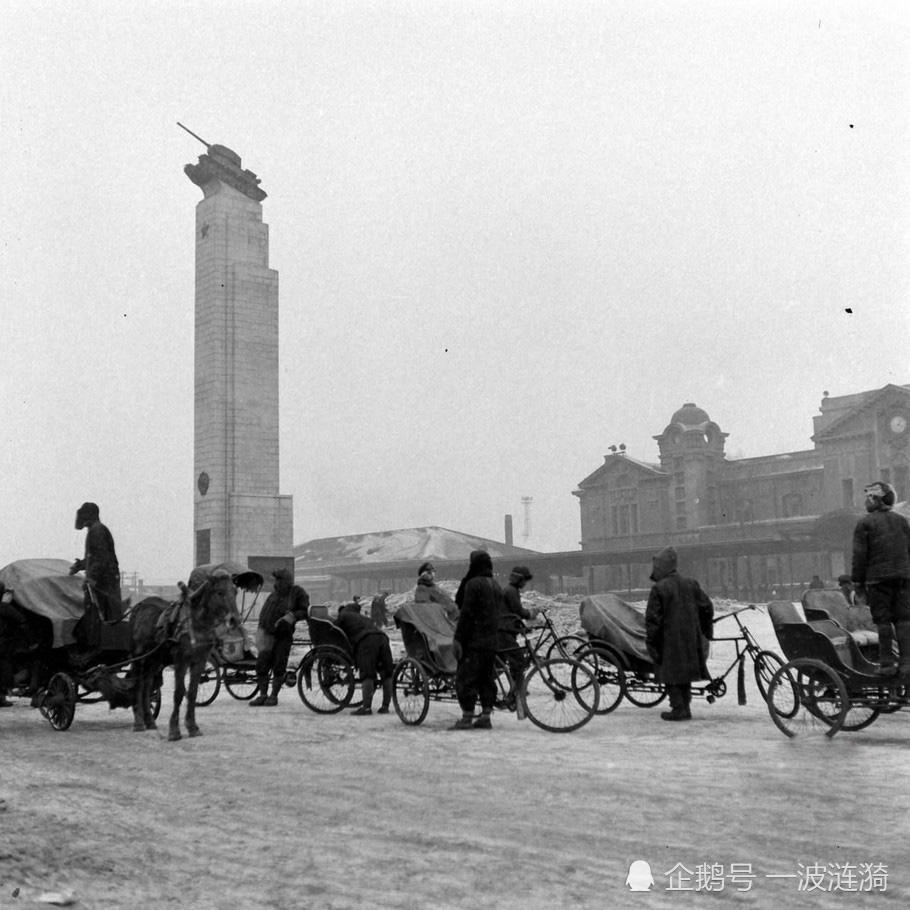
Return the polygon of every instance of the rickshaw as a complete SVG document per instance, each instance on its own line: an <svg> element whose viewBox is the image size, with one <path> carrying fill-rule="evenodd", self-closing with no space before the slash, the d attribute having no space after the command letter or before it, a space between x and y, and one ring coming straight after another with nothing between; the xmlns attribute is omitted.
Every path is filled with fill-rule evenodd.
<svg viewBox="0 0 910 910"><path fill-rule="evenodd" d="M579 659L588 662L593 666L604 696L601 703L600 713L606 713L617 707L623 697L638 707L650 708L660 704L667 696L666 687L658 680L658 670L646 648L645 613L611 593L584 598L579 607L582 626L588 634L590 643L574 655ZM775 672L784 663L778 655L761 647L741 617L745 612L759 609L751 604L714 617L715 624L731 619L738 625L736 634L725 636L714 634L713 643L728 642L735 644L735 655L722 673L713 677L705 683L692 685L692 696L703 697L710 704L727 693L727 677L736 669L738 705L746 705L745 670L747 659L752 659L755 683L763 699L767 700L770 682Z"/></svg>
<svg viewBox="0 0 910 910"><path fill-rule="evenodd" d="M787 661L774 675L770 683L767 701L769 713L776 726L788 737L816 733L831 737L841 730L851 732L866 728L883 714L889 714L910 706L910 683L900 675L883 676L878 663L868 659L851 633L821 608L804 609L790 602L777 601L769 604L768 611L779 643Z"/></svg>

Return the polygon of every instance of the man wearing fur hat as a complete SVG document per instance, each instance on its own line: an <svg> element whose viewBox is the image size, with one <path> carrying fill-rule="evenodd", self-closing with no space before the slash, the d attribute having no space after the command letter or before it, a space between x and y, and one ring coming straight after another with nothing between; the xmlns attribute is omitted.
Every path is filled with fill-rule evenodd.
<svg viewBox="0 0 910 910"><path fill-rule="evenodd" d="M713 636L713 604L694 579L683 577L677 573L677 555L675 549L669 546L653 557L651 579L654 583L647 604L645 622L647 649L657 667L657 679L666 686L671 709L660 714L662 719L670 721L691 720L691 681L710 678L707 666L708 642Z"/></svg>
<svg viewBox="0 0 910 910"><path fill-rule="evenodd" d="M89 645L97 644L100 631L93 605L97 604L100 619L110 622L122 620L123 612L121 598L119 565L111 532L100 520L100 511L98 505L92 502L84 502L76 512L75 530L87 529L84 558L75 560L68 571L71 576L83 570L85 574L84 582L87 628L83 632L85 643Z"/></svg>
<svg viewBox="0 0 910 910"><path fill-rule="evenodd" d="M866 515L856 523L853 538L853 554L851 578L855 585L858 598L866 602L878 630L880 671L883 676L910 678L910 525L904 517L892 510L896 497L894 488L888 483L879 481L864 488ZM895 666L894 648L895 638L900 656L899 668Z"/></svg>

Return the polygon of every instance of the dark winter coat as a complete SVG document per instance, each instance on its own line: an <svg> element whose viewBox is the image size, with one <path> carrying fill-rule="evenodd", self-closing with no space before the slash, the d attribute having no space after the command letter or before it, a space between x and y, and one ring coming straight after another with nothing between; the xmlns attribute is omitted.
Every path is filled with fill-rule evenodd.
<svg viewBox="0 0 910 910"><path fill-rule="evenodd" d="M86 580L101 591L116 589L119 594L119 565L112 535L108 528L99 521L95 521L87 530L85 541L84 570Z"/></svg>
<svg viewBox="0 0 910 910"><path fill-rule="evenodd" d="M516 642L516 634L521 627L523 620L531 619L531 612L522 606L520 590L514 585L510 583L503 588L503 598L502 609L499 622L501 637L509 643L505 646L513 646Z"/></svg>
<svg viewBox="0 0 910 910"><path fill-rule="evenodd" d="M471 555L471 564L463 585L461 609L453 638L466 650L495 651L498 647L498 628L499 618L502 608L502 591L499 585L493 578L492 562L490 557L485 551L474 551Z"/></svg>
<svg viewBox="0 0 910 910"><path fill-rule="evenodd" d="M910 578L910 525L903 516L889 509L878 508L860 519L855 527L853 539L852 581L858 585L899 578Z"/></svg>
<svg viewBox="0 0 910 910"><path fill-rule="evenodd" d="M655 663L659 680L665 684L674 685L710 678L706 663L708 652L708 639L712 637L713 604L695 580L677 575L675 550L667 548L653 558L652 579L655 583L650 591L645 618L647 649Z"/></svg>
<svg viewBox="0 0 910 910"><path fill-rule="evenodd" d="M369 635L386 635L374 624L371 619L353 610L348 609L340 611L334 623L344 632L355 651L362 640Z"/></svg>
<svg viewBox="0 0 910 910"><path fill-rule="evenodd" d="M296 621L306 619L309 607L309 596L303 588L297 585L292 585L289 591L283 595L274 590L268 597L260 612L257 627L268 635L279 635L292 636ZM295 623L286 622L279 624L279 620L289 612L294 616Z"/></svg>

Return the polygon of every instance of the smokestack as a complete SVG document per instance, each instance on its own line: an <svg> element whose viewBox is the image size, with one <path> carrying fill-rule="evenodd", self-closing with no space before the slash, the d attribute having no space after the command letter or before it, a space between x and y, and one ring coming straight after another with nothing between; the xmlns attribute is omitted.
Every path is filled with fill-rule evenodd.
<svg viewBox="0 0 910 910"><path fill-rule="evenodd" d="M505 543L509 546L513 546L513 520L511 514L505 514Z"/></svg>

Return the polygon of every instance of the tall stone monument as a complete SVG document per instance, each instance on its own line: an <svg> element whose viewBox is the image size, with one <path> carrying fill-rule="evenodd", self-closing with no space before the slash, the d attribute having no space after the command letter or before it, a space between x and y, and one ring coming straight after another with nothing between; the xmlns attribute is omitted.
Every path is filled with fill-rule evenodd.
<svg viewBox="0 0 910 910"><path fill-rule="evenodd" d="M263 557L291 557L293 544L292 496L279 494L278 273L269 267L268 226L262 222L262 201L266 196L255 174L241 167L241 158L227 147L205 143L208 149L195 164L185 165L184 172L204 193L196 208L195 259L195 565L230 560L246 565L263 563Z"/></svg>

